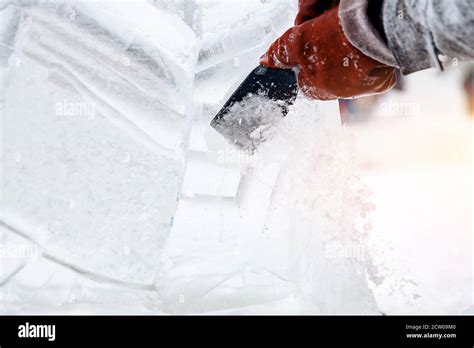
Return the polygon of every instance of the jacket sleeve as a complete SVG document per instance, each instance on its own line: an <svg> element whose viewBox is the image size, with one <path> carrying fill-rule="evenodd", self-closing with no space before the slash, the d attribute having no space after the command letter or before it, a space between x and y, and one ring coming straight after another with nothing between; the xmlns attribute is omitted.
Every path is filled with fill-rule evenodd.
<svg viewBox="0 0 474 348"><path fill-rule="evenodd" d="M367 13L368 2L377 0L341 0L340 10L339 14L344 31L351 43L365 54L386 64L399 67L404 75L421 70L434 67L441 67L438 56L442 55L460 60L474 60L474 0L385 0L383 5L381 14L387 43L382 40L369 21Z"/></svg>

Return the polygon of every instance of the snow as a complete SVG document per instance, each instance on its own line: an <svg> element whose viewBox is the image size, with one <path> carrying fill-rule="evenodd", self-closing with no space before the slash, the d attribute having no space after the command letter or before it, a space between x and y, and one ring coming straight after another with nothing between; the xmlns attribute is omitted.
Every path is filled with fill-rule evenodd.
<svg viewBox="0 0 474 348"><path fill-rule="evenodd" d="M354 147L362 160L360 166L363 170L362 179L372 193L371 200L376 206L371 215L371 233L368 242L374 264L379 266L374 276L380 278L380 284L372 288L380 309L387 313L403 314L407 313L456 314L462 313L471 305L473 296L472 283L473 276L472 198L472 121L461 118L438 118L434 113L426 123L423 112L418 118L397 120L393 119L388 122L380 122L353 130L357 135ZM377 149L372 148L374 143L379 145ZM399 140L403 134L403 143ZM428 106L420 105L422 109Z"/></svg>
<svg viewBox="0 0 474 348"><path fill-rule="evenodd" d="M372 238L375 258L379 262L396 267L388 277L375 291L376 296L384 296L390 284L401 287L399 292L395 291L390 301L383 301L382 311L390 313L446 313L453 314L462 313L472 300L472 289L469 285L472 277L472 237L465 225L472 213L472 203L467 200L464 192L471 189L472 174L461 168L453 168L441 170L417 170L406 172L394 172L389 175L380 176L375 173L365 178L376 193L374 200L378 201L377 212L373 217L372 222L375 233L383 233L384 237ZM428 205L424 197L430 196L434 186L437 188L436 199ZM408 195L412 197L405 204L394 206L394 202L399 202ZM446 215L446 201L450 202L453 215ZM405 219L394 218L393 209ZM413 211L418 212L413 220ZM390 186L385 185L387 181L391 182Z"/></svg>
<svg viewBox="0 0 474 348"><path fill-rule="evenodd" d="M337 102L311 102L300 96L285 119L271 120L270 136L253 157L226 143L208 124L234 88L253 69L269 44L292 24L296 9L296 1L276 0L263 1L157 0L143 1L20 2L1 6L0 46L2 94L1 125L2 149L0 237L2 249L0 280L0 313L208 313L231 314L283 313L463 313L472 303L472 270L469 228L471 198L464 194L471 174L462 165L435 173L425 167L388 174L376 167L364 168L364 164L385 163L383 159L403 150L407 159L412 147L386 146L386 157L373 151L373 137L340 127ZM414 215L435 187L440 187L440 201ZM410 135L409 127L395 128L386 143L396 144L395 138ZM448 199L457 215L443 215ZM398 207L409 191L412 195L409 204ZM441 244L450 246L440 258ZM459 289L451 298L442 295ZM425 245L424 251L412 245ZM441 232L451 229L450 237Z"/></svg>

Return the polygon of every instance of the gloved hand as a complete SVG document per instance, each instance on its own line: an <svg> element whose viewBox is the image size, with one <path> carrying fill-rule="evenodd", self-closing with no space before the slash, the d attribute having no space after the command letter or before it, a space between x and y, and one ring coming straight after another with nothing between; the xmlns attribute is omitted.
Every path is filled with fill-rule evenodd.
<svg viewBox="0 0 474 348"><path fill-rule="evenodd" d="M337 6L340 0L299 0L299 5L298 12L297 16L295 20L295 25L299 25L307 21L315 18L319 16L328 10Z"/></svg>
<svg viewBox="0 0 474 348"><path fill-rule="evenodd" d="M295 21L297 25L291 28L277 40L271 46L267 53L261 57L260 63L265 66L273 68L296 68L299 86L303 93L312 99L326 100L357 97L384 92L392 88L396 83L395 68L386 65L367 56L351 45L345 36L339 20L337 1L331 0L301 0L299 13Z"/></svg>

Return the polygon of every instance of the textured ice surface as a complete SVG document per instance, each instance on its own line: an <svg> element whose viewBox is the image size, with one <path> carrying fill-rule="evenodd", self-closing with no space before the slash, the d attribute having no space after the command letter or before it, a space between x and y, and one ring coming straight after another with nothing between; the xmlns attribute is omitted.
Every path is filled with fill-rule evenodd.
<svg viewBox="0 0 474 348"><path fill-rule="evenodd" d="M197 54L194 33L176 17L161 12L148 3L113 3L57 2L25 5L7 5L5 10L13 14L10 23L19 20L19 26L9 25L11 32L4 36L15 50L10 55L3 88L2 129L2 217L9 225L25 234L57 258L114 279L141 284L152 284L164 244L169 234L184 173L184 146L188 127L187 104L192 92L193 66ZM173 27L178 35L173 39L163 33L166 27ZM19 11L21 18L13 17Z"/></svg>
<svg viewBox="0 0 474 348"><path fill-rule="evenodd" d="M367 257L368 214L373 211L368 192L357 177L351 140L340 126L336 103L311 103L300 97L286 118L270 131L274 136L252 157L227 144L208 124L234 88L254 67L270 42L292 24L297 1L277 0L267 1L156 0L127 2L16 1L0 4L1 113L1 150L0 313L379 313L373 295L369 289L366 272L378 286L374 292L382 310L395 313L408 308L403 290L410 296L419 294L409 277L402 283L380 271L386 259ZM467 308L460 295L454 299L457 307L447 300L442 309ZM341 245L350 247L351 257L338 255ZM433 294L429 287L437 281L431 280L422 284L425 294ZM442 307L433 305L429 310L434 311Z"/></svg>

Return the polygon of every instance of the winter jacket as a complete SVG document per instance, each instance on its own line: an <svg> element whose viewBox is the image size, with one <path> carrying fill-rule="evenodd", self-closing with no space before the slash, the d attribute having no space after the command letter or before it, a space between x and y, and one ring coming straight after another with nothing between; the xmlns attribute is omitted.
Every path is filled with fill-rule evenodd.
<svg viewBox="0 0 474 348"><path fill-rule="evenodd" d="M339 15L344 32L351 44L370 57L391 66L399 67L404 75L421 70L434 67L442 68L439 58L440 54L460 61L474 59L474 0L385 0L381 3L376 0L340 0ZM380 27L375 23L373 18L369 18L370 6L379 6Z"/></svg>

